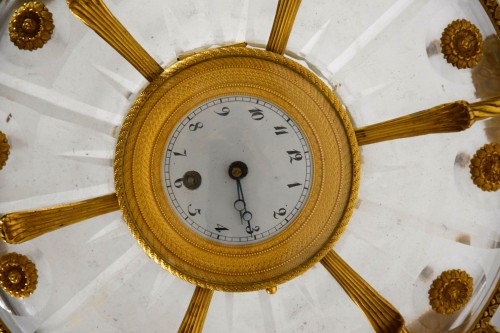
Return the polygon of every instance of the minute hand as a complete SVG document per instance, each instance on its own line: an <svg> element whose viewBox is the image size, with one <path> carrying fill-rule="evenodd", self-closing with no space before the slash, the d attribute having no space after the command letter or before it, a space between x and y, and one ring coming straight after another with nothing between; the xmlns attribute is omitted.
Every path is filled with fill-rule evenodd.
<svg viewBox="0 0 500 333"><path fill-rule="evenodd" d="M257 231L261 228L257 227L259 226L252 228L251 224L252 214L251 212L247 210L246 206L246 202L244 198L243 189L242 191L241 181L238 179L236 179L237 184L238 200L236 201L241 201L243 205L243 209L239 209L241 223L243 224L244 220L247 224L246 231L249 234L253 234L254 231Z"/></svg>

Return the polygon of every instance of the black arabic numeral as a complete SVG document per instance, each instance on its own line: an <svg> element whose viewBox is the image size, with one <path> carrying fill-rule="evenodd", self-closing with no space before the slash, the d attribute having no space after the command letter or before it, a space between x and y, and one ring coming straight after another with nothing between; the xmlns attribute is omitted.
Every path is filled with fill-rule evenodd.
<svg viewBox="0 0 500 333"><path fill-rule="evenodd" d="M274 211L273 216L276 220L277 218L278 220L279 216L284 216L286 214L286 210L285 208L281 208L277 211L278 212Z"/></svg>
<svg viewBox="0 0 500 333"><path fill-rule="evenodd" d="M180 178L176 180L175 179L174 186L177 188L181 188L183 184L183 178Z"/></svg>
<svg viewBox="0 0 500 333"><path fill-rule="evenodd" d="M275 131L275 134L278 135L287 134L288 132L286 131L286 127L282 126L276 126L274 127Z"/></svg>
<svg viewBox="0 0 500 333"><path fill-rule="evenodd" d="M194 124L190 124L189 126L189 130L194 132L195 131L199 129L203 128L203 123L199 122L198 122Z"/></svg>
<svg viewBox="0 0 500 333"><path fill-rule="evenodd" d="M290 159L290 163L294 162L293 161L293 160L298 161L302 160L302 154L297 150L289 150L291 151L287 151L287 155L288 154Z"/></svg>
<svg viewBox="0 0 500 333"><path fill-rule="evenodd" d="M251 235L254 233L252 232L257 232L261 229L260 228L259 226L256 226L252 228L251 226L247 226L246 228L246 232Z"/></svg>
<svg viewBox="0 0 500 333"><path fill-rule="evenodd" d="M201 209L194 209L194 212L191 211L191 206L193 205L189 204L188 207L188 211L189 215L194 217L195 216L199 214L201 214Z"/></svg>
<svg viewBox="0 0 500 333"><path fill-rule="evenodd" d="M186 157L187 155L186 149L184 149L183 153L175 152L173 152L174 156L182 156Z"/></svg>
<svg viewBox="0 0 500 333"><path fill-rule="evenodd" d="M248 111L251 113L251 118L258 121L263 119L264 117L264 115L261 109L255 108Z"/></svg>
<svg viewBox="0 0 500 333"><path fill-rule="evenodd" d="M214 110L215 113L221 116L226 116L230 113L230 109L227 107L223 107L222 110Z"/></svg>
<svg viewBox="0 0 500 333"><path fill-rule="evenodd" d="M215 230L220 233L222 231L228 231L229 229L219 224L218 223L216 228L215 226Z"/></svg>

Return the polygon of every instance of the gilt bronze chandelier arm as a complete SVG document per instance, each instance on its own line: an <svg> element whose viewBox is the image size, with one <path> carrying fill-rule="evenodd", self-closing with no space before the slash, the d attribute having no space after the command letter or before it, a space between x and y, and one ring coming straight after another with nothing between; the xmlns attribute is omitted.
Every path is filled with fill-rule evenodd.
<svg viewBox="0 0 500 333"><path fill-rule="evenodd" d="M332 250L321 260L322 264L337 281L350 297L363 312L376 332L379 333L396 332L407 333L404 320L400 313L372 287L347 264L337 253Z"/></svg>
<svg viewBox="0 0 500 333"><path fill-rule="evenodd" d="M500 96L492 98L471 104L471 110L475 121L497 116L500 115Z"/></svg>
<svg viewBox="0 0 500 333"><path fill-rule="evenodd" d="M109 10L102 0L67 0L68 6L72 13L93 30L111 46L118 52L133 66L149 81L153 81L157 76L163 72L163 69L147 52L134 38Z"/></svg>
<svg viewBox="0 0 500 333"><path fill-rule="evenodd" d="M4 241L11 244L18 244L75 223L114 211L119 210L118 201L115 193L87 200L38 210L30 210L11 213L6 214L0 217L1 231L1 236Z"/></svg>
<svg viewBox="0 0 500 333"><path fill-rule="evenodd" d="M200 287L197 286L194 292L190 303L180 327L177 333L201 333L203 329L204 322L206 317L213 294L213 290Z"/></svg>
<svg viewBox="0 0 500 333"><path fill-rule="evenodd" d="M300 6L301 0L279 0L273 24L266 48L269 51L280 54L284 54L289 37L295 20L296 15Z"/></svg>
<svg viewBox="0 0 500 333"><path fill-rule="evenodd" d="M359 145L364 145L391 140L430 134L453 132L457 132L465 130L473 125L475 121L500 115L500 97L496 97L491 99L474 103L469 103L465 101L458 101L451 103L444 104L419 112L380 123L359 128L356 131L356 135Z"/></svg>

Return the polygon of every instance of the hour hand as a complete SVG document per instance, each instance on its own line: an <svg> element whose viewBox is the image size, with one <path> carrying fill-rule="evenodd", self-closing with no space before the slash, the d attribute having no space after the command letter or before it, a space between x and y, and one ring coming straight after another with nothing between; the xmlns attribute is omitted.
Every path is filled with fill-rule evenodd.
<svg viewBox="0 0 500 333"><path fill-rule="evenodd" d="M241 220L243 224L243 216L246 211L246 202L245 202L242 188L240 180L246 176L248 172L248 168L247 168L246 164L240 161L237 161L230 164L228 172L230 177L236 181L238 199L234 203L234 208L240 213Z"/></svg>

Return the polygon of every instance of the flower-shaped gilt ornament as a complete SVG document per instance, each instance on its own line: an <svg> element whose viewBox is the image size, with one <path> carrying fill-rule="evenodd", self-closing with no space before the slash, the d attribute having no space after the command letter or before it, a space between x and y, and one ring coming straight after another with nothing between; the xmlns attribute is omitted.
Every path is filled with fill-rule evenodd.
<svg viewBox="0 0 500 333"><path fill-rule="evenodd" d="M15 11L11 18L9 26L10 39L18 48L31 51L42 47L51 37L54 27L52 16L52 14L43 3L36 1L32 1L24 4Z"/></svg>
<svg viewBox="0 0 500 333"><path fill-rule="evenodd" d="M483 53L483 38L478 28L470 22L464 19L459 19L452 22L446 27L442 34L441 43L442 52L447 62L460 69L467 68L471 68L478 64L482 57Z"/></svg>
<svg viewBox="0 0 500 333"><path fill-rule="evenodd" d="M3 255L0 259L0 285L3 290L12 296L18 298L24 298L30 296L36 289L38 278L37 270L34 263L25 256L14 252Z"/></svg>
<svg viewBox="0 0 500 333"><path fill-rule="evenodd" d="M495 143L491 144L487 144L478 150L472 159L470 165L471 177L474 183L480 188L485 191L497 191L500 187L500 144Z"/></svg>
<svg viewBox="0 0 500 333"><path fill-rule="evenodd" d="M433 310L441 314L451 314L463 308L471 298L473 290L473 281L472 277L462 270L453 269L442 272L433 282L428 293L430 304Z"/></svg>
<svg viewBox="0 0 500 333"><path fill-rule="evenodd" d="M7 136L2 132L0 130L0 171L5 165L7 160L10 152L10 146L8 142Z"/></svg>

